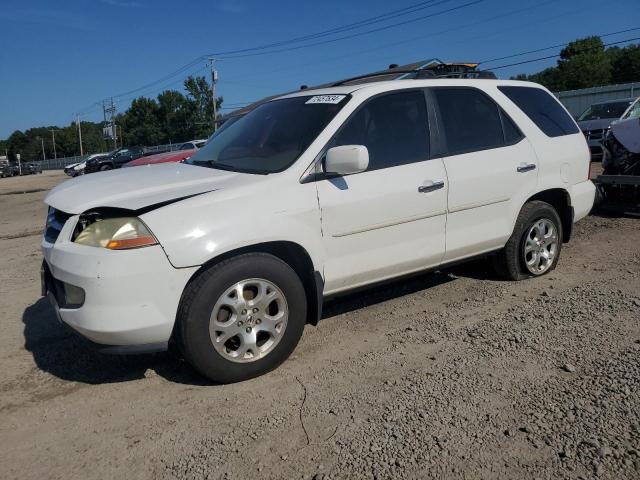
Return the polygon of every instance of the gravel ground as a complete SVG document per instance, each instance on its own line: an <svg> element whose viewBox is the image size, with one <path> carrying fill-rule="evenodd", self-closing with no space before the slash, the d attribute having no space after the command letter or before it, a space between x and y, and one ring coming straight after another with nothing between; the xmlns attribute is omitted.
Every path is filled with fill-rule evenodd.
<svg viewBox="0 0 640 480"><path fill-rule="evenodd" d="M515 283L497 280L484 261L399 282L330 302L319 327L308 327L293 357L276 371L257 379L234 385L211 385L170 354L125 357L101 356L54 321L52 309L39 296L39 235L46 211L41 201L47 189L64 178L59 172L39 176L0 180L0 420L0 475L3 479L80 478L157 478L162 479L249 478L477 478L604 479L640 478L640 219L591 216L577 225L574 239L564 247L558 269L543 278Z"/></svg>

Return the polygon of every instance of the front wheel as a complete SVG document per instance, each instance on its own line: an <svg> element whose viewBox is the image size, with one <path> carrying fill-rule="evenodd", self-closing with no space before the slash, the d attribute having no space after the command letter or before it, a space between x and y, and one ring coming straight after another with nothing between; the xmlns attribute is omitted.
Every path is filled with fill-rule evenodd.
<svg viewBox="0 0 640 480"><path fill-rule="evenodd" d="M113 168L109 165L103 165L98 169L101 171L107 171L112 169Z"/></svg>
<svg viewBox="0 0 640 480"><path fill-rule="evenodd" d="M521 210L516 222L513 233L502 250L494 258L494 264L498 273L505 278L513 280L520 280L547 274L555 268L559 259L563 235L561 219L554 207L544 201L532 201L525 204Z"/></svg>
<svg viewBox="0 0 640 480"><path fill-rule="evenodd" d="M222 383L231 383L259 376L277 367L293 352L301 336L306 322L307 303L304 288L298 275L290 266L275 256L263 253L252 253L238 256L221 262L204 271L188 285L183 296L178 316L178 330L177 341L186 359L202 374L212 380Z"/></svg>

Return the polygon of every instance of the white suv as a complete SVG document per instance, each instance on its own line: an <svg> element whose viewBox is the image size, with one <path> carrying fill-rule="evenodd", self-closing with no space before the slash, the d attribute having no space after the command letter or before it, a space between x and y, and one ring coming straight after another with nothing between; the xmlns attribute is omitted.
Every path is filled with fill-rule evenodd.
<svg viewBox="0 0 640 480"><path fill-rule="evenodd" d="M88 338L117 352L160 350L174 343L200 373L218 382L234 382L272 370L292 353L306 324L318 322L324 298L365 285L487 254L492 255L499 272L513 280L543 275L556 267L563 242L569 241L573 223L587 215L593 205L595 189L589 178L589 149L574 120L549 92L536 84L494 80L435 79L431 80L397 80L301 91L262 104L217 135L185 164L165 164L152 169L117 170L70 180L53 189L45 201L50 206L44 239L43 286L63 321Z"/></svg>

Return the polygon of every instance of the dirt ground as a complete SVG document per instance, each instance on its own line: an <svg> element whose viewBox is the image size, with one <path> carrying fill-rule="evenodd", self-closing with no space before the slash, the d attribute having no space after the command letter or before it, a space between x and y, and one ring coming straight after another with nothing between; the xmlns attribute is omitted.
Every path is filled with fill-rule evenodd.
<svg viewBox="0 0 640 480"><path fill-rule="evenodd" d="M221 386L208 384L187 365L168 354L122 357L99 355L56 322L51 307L39 296L40 236L46 210L42 202L47 190L64 178L61 172L0 180L0 473L1 479L206 478L418 478L609 479L640 478L640 219L591 216L577 224L573 240L563 247L559 268L544 278L515 283L499 281L483 261L398 282L331 302L317 328L309 325L293 357L271 374L239 384Z"/></svg>

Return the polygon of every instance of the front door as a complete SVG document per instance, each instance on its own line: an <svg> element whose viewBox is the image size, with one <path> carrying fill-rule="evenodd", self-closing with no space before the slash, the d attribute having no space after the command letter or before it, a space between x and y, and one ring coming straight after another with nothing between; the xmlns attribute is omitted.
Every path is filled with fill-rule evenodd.
<svg viewBox="0 0 640 480"><path fill-rule="evenodd" d="M321 211L324 244L326 249L325 276L325 293L331 293L437 265L441 262L445 249L445 232L448 184L442 159L430 159L427 114L424 93L418 89L387 94L370 99L353 114L330 143L329 147L344 145L363 145L367 147L370 159L368 169L364 172L343 177L322 179L316 183Z"/></svg>

